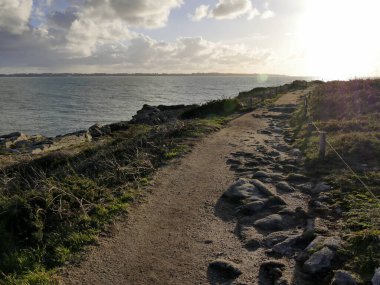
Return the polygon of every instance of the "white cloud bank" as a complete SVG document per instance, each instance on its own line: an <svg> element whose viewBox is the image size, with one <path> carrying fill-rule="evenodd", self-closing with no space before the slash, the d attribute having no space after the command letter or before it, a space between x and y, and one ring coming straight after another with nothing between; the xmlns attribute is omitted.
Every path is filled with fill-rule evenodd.
<svg viewBox="0 0 380 285"><path fill-rule="evenodd" d="M20 34L27 30L28 30L28 25L29 19L31 15L33 2L32 0L0 0L0 30L3 31L8 32L12 34Z"/></svg>
<svg viewBox="0 0 380 285"><path fill-rule="evenodd" d="M272 57L269 51L250 49L243 45L225 44L206 40L201 37L182 37L170 42L158 41L136 32L136 28L152 29L161 27L166 25L171 11L179 7L183 2L182 0L147 0L133 1L111 0L88 0L81 2L76 2L65 10L56 11L52 10L38 17L39 25L34 27L29 21L38 8L41 12L40 6L33 7L33 0L0 0L0 50L1 72L15 68L22 68L23 72L49 71L72 72L75 65L75 72L195 72L202 71L239 72L243 70L251 72L253 66L266 63ZM222 18L230 18L232 9L234 16L251 13L253 8L248 0L223 0L210 12L208 6L200 6L193 20L200 20L210 13L215 17Z"/></svg>
<svg viewBox="0 0 380 285"><path fill-rule="evenodd" d="M269 2L264 4L265 9L262 13L252 4L251 0L218 0L217 4L213 7L206 5L202 5L197 7L193 15L190 15L190 18L194 21L199 21L206 18L211 18L219 20L223 20L227 19L229 20L234 19L245 16L247 20L251 20L260 15L262 19L266 19L271 18L275 16L274 12L269 9Z"/></svg>

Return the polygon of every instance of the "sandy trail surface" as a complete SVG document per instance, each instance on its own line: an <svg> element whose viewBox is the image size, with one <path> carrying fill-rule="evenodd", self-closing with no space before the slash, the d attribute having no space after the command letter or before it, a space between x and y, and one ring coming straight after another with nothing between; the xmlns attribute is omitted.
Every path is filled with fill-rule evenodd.
<svg viewBox="0 0 380 285"><path fill-rule="evenodd" d="M260 115L267 113L267 109L260 109L244 115L230 122L227 127L205 138L196 144L192 152L185 157L161 169L156 173L153 185L144 202L134 207L126 219L116 223L114 234L110 237L101 238L98 246L90 248L83 262L76 266L70 266L64 274L64 284L172 284L219 284L223 283L209 269L209 262L219 258L225 258L237 264L243 273L237 280L229 281L224 284L257 284L260 263L267 258L264 248L253 252L244 247L237 234L237 224L231 213L233 209L221 201L221 196L237 178L237 173L231 170L226 161L235 153L254 153L260 145L265 146L268 135L259 132L268 126L268 118ZM308 90L287 93L275 103L278 106L295 103ZM302 196L287 198L285 194L284 198L288 203L290 208L303 207L308 203ZM291 272L293 264L288 260L288 265Z"/></svg>

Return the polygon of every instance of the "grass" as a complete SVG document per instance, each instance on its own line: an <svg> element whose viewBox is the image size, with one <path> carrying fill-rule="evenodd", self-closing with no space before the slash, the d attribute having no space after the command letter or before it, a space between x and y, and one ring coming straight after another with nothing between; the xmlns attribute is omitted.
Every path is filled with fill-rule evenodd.
<svg viewBox="0 0 380 285"><path fill-rule="evenodd" d="M225 99L213 100L204 104L192 108L184 112L181 116L183 119L204 118L212 118L216 116L227 116L233 114L241 109L241 105L238 99L234 98L228 98L230 99Z"/></svg>
<svg viewBox="0 0 380 285"><path fill-rule="evenodd" d="M380 80L354 80L346 82L335 81L319 85L309 99L309 114L320 129L327 132L327 139L344 158L359 176L360 178L376 196L380 198L380 169ZM303 151L306 157L305 167L307 172L312 176L324 179L333 186L334 190L330 194L333 199L343 210L343 223L342 235L346 242L344 253L347 257L344 268L358 273L365 282L369 282L373 275L374 269L380 266L380 203L370 195L366 189L360 182L344 165L333 151L329 147L324 159L320 158L318 154L319 135L314 128L309 129L309 118L304 117L303 105L293 115L291 123L295 132L295 145Z"/></svg>
<svg viewBox="0 0 380 285"><path fill-rule="evenodd" d="M145 193L143 188L150 185L152 175L156 169L171 159L179 157L190 150L191 139L206 135L221 128L231 118L214 116L210 119L198 119L174 122L157 126L134 125L126 131L115 132L100 144L81 146L79 151L70 152L56 151L34 159L19 162L0 169L0 284L58 284L60 280L55 277L57 268L79 258L84 247L96 243L100 232L106 230L107 226L116 216L128 212L129 205Z"/></svg>

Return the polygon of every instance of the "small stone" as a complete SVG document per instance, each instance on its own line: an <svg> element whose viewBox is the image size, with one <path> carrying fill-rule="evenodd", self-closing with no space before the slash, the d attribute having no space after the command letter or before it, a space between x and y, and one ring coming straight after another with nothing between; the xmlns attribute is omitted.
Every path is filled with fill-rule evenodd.
<svg viewBox="0 0 380 285"><path fill-rule="evenodd" d="M307 193L311 193L312 189L314 188L314 184L311 182L307 182L307 183L300 185L300 187L303 191Z"/></svg>
<svg viewBox="0 0 380 285"><path fill-rule="evenodd" d="M236 278L243 273L241 271L235 263L222 259L218 259L210 263L209 266L210 268L220 272L220 273L224 275L232 278Z"/></svg>
<svg viewBox="0 0 380 285"><path fill-rule="evenodd" d="M304 263L303 267L304 271L309 273L313 275L321 271L322 270L327 270L331 268L331 265L336 253L327 247L323 247L322 249L312 254L310 258Z"/></svg>
<svg viewBox="0 0 380 285"><path fill-rule="evenodd" d="M263 171L256 171L258 172L254 173L253 178L271 178L272 175L270 173Z"/></svg>
<svg viewBox="0 0 380 285"><path fill-rule="evenodd" d="M260 241L259 241L255 239L253 239L249 240L247 243L246 241L245 247L249 250L254 250L258 249L261 245Z"/></svg>
<svg viewBox="0 0 380 285"><path fill-rule="evenodd" d="M285 268L286 267L285 264L280 261L274 260L270 260L262 263L260 267L261 271L262 271L265 273L266 277L272 280L276 280L282 277L282 272Z"/></svg>
<svg viewBox="0 0 380 285"><path fill-rule="evenodd" d="M294 254L295 250L293 247L299 240L301 235L299 234L297 235L293 235L288 237L283 241L273 246L272 251L278 254L290 257L290 256Z"/></svg>
<svg viewBox="0 0 380 285"><path fill-rule="evenodd" d="M275 245L287 239L290 234L289 232L277 231L279 232L274 232L267 235L263 241L264 244L269 248L273 247Z"/></svg>
<svg viewBox="0 0 380 285"><path fill-rule="evenodd" d="M256 179L253 179L251 182L252 184L258 188L263 195L268 196L273 196L273 194L265 184L260 181Z"/></svg>
<svg viewBox="0 0 380 285"><path fill-rule="evenodd" d="M380 267L376 269L374 275L372 279L371 278L372 285L380 285Z"/></svg>
<svg viewBox="0 0 380 285"><path fill-rule="evenodd" d="M283 208L287 205L285 201L279 196L275 195L275 196L270 197L267 202L267 205L271 207L279 207Z"/></svg>
<svg viewBox="0 0 380 285"><path fill-rule="evenodd" d="M255 226L260 228L264 230L275 231L283 230L284 228L283 217L277 214L273 214L258 220L254 223Z"/></svg>
<svg viewBox="0 0 380 285"><path fill-rule="evenodd" d="M265 206L265 205L264 201L260 201L254 201L247 204L242 207L241 212L247 214L252 214L262 211Z"/></svg>
<svg viewBox="0 0 380 285"><path fill-rule="evenodd" d="M268 134L268 135L272 134L272 132L268 130L260 130L259 133L264 134Z"/></svg>
<svg viewBox="0 0 380 285"><path fill-rule="evenodd" d="M290 173L292 174L289 174L286 178L287 181L293 181L298 182L307 181L309 178L304 175L300 174Z"/></svg>
<svg viewBox="0 0 380 285"><path fill-rule="evenodd" d="M289 192L293 192L296 190L286 182L285 181L281 181L276 184L277 189L281 190L282 191Z"/></svg>
<svg viewBox="0 0 380 285"><path fill-rule="evenodd" d="M323 192L325 192L331 190L331 186L324 182L321 182L317 184L311 191L313 194L317 194Z"/></svg>
<svg viewBox="0 0 380 285"><path fill-rule="evenodd" d="M357 283L356 278L349 272L342 270L337 270L334 275L331 285L356 285Z"/></svg>
<svg viewBox="0 0 380 285"><path fill-rule="evenodd" d="M289 154L292 156L301 156L302 154L302 153L299 149L295 148L297 149L293 149L289 151Z"/></svg>
<svg viewBox="0 0 380 285"><path fill-rule="evenodd" d="M271 151L267 154L272 157L276 157L280 156L280 153L277 151Z"/></svg>

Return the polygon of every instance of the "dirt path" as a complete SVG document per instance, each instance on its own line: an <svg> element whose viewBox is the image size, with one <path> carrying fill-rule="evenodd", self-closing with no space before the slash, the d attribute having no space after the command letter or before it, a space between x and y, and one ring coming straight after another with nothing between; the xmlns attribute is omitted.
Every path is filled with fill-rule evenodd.
<svg viewBox="0 0 380 285"><path fill-rule="evenodd" d="M267 110L257 110L233 121L224 129L206 138L196 145L193 152L180 161L158 171L152 191L144 203L134 208L126 221L117 223L115 235L109 238L101 238L99 246L91 249L86 259L77 267L70 267L64 278L65 284L180 284L217 284L221 281L207 268L210 262L219 258L225 258L237 264L243 273L235 284L257 284L260 263L265 256L265 250L261 248L253 252L245 247L237 236L236 220L231 214L232 209L220 200L221 196L236 179L237 174L225 162L235 153L254 153L258 146L267 144L268 135L259 132L270 124L267 118L261 116ZM278 106L295 102L306 90L285 94L277 103ZM290 208L305 207L306 201L302 195L285 197ZM294 266L290 263L290 269Z"/></svg>

